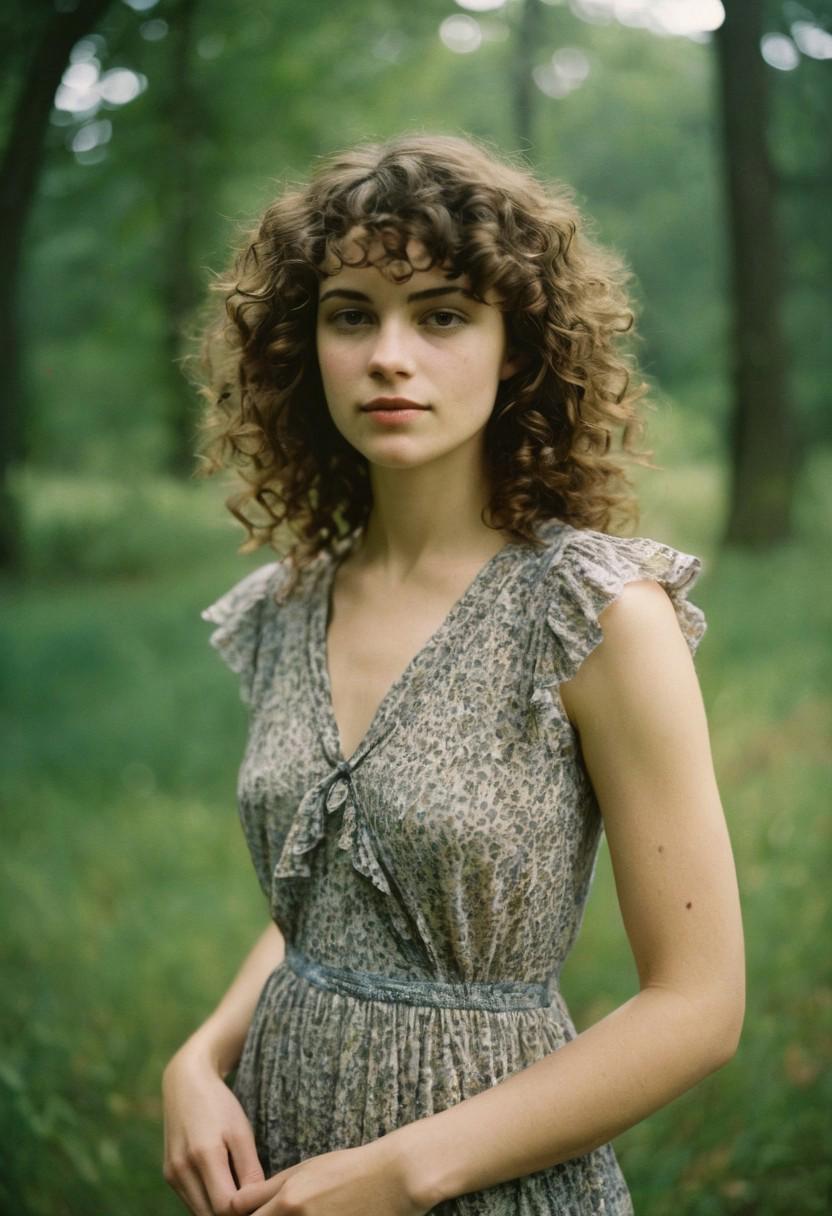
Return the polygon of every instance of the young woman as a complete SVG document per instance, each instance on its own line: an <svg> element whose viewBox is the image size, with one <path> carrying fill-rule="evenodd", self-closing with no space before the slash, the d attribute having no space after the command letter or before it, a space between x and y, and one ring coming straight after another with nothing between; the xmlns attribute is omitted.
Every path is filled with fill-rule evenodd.
<svg viewBox="0 0 832 1216"><path fill-rule="evenodd" d="M202 613L216 628L209 639L240 678L250 726L238 787L241 820L269 909L269 923L214 1012L175 1055L164 1072L165 1176L192 1212L373 1216L631 1213L632 1203L609 1141L732 1058L745 1006L743 944L736 878L692 656L705 629L703 613L686 599L700 559L647 537L614 535L611 523L637 514L623 463L610 450L617 432L632 455L644 389L618 344L632 323L623 262L589 238L571 192L467 139L416 135L327 157L306 183L283 192L245 243L222 290L227 316L205 335L207 472L234 463L245 483L228 505L250 534L244 550L292 539L285 556L253 571ZM603 829L640 984L632 998L578 1036L559 991L558 975L577 934Z"/></svg>

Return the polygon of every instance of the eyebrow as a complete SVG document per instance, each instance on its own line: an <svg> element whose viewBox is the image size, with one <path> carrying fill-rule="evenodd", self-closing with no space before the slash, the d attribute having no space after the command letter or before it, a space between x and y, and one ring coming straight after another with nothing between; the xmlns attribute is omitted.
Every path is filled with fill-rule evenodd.
<svg viewBox="0 0 832 1216"><path fill-rule="evenodd" d="M434 298L450 294L460 294L473 300L477 298L474 293L460 286L452 286L444 287L440 286L409 293L407 297L408 303L418 300ZM332 297L336 297L356 301L372 303L371 297L360 291L339 288L327 291L320 297L319 304Z"/></svg>

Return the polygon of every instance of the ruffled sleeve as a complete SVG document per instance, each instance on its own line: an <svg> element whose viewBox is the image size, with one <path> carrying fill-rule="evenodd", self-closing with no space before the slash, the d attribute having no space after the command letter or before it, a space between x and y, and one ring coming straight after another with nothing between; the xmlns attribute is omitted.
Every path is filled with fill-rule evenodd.
<svg viewBox="0 0 832 1216"><path fill-rule="evenodd" d="M201 618L217 626L209 636L209 642L218 652L230 669L240 677L240 696L244 704L251 707L255 701L254 692L258 653L260 649L265 615L269 605L274 603L274 596L285 580L286 570L283 562L275 561L264 565L251 572L200 613Z"/></svg>
<svg viewBox="0 0 832 1216"><path fill-rule="evenodd" d="M559 684L575 675L585 659L604 638L599 616L605 608L619 597L625 585L633 580L652 579L663 585L671 600L683 636L693 656L707 628L703 610L686 598L703 567L700 558L648 537L618 537L595 531L574 529L566 538L560 549L554 556L546 576L545 620L551 635L551 673Z"/></svg>

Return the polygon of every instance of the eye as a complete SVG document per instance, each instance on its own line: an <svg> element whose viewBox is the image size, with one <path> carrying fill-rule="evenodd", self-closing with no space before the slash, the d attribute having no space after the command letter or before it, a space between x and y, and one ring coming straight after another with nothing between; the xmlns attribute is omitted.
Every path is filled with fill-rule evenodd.
<svg viewBox="0 0 832 1216"><path fill-rule="evenodd" d="M358 328L360 320L369 315L360 309L344 309L332 315L330 319L333 324L338 324L345 328Z"/></svg>
<svg viewBox="0 0 832 1216"><path fill-rule="evenodd" d="M467 318L460 314L449 310L434 310L434 311L427 316L434 319L438 328L445 329L451 329L466 324Z"/></svg>

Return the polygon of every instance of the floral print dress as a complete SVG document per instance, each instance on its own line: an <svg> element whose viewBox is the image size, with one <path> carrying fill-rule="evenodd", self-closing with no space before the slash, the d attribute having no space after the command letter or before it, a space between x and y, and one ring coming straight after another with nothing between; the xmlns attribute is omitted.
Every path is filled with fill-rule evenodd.
<svg viewBox="0 0 832 1216"><path fill-rule="evenodd" d="M704 614L685 597L701 568L701 559L647 537L621 538L551 520L538 528L545 547L512 541L489 560L386 694L360 744L349 758L341 754L325 657L334 573L358 532L317 557L288 596L286 559L265 564L242 579L201 614L216 626L209 639L238 677L250 727L238 779L239 814L258 879L288 949L262 988L232 1085L251 1122L266 1176L313 1155L362 1144L492 1086L574 1038L577 1033L558 987L561 968L576 938L591 883L604 821L558 690L603 638L599 616L631 579L655 579L666 589L692 654L705 631ZM446 1201L432 1210L445 1216L585 1216L631 1214L631 1200L611 1144L564 1163Z"/></svg>

